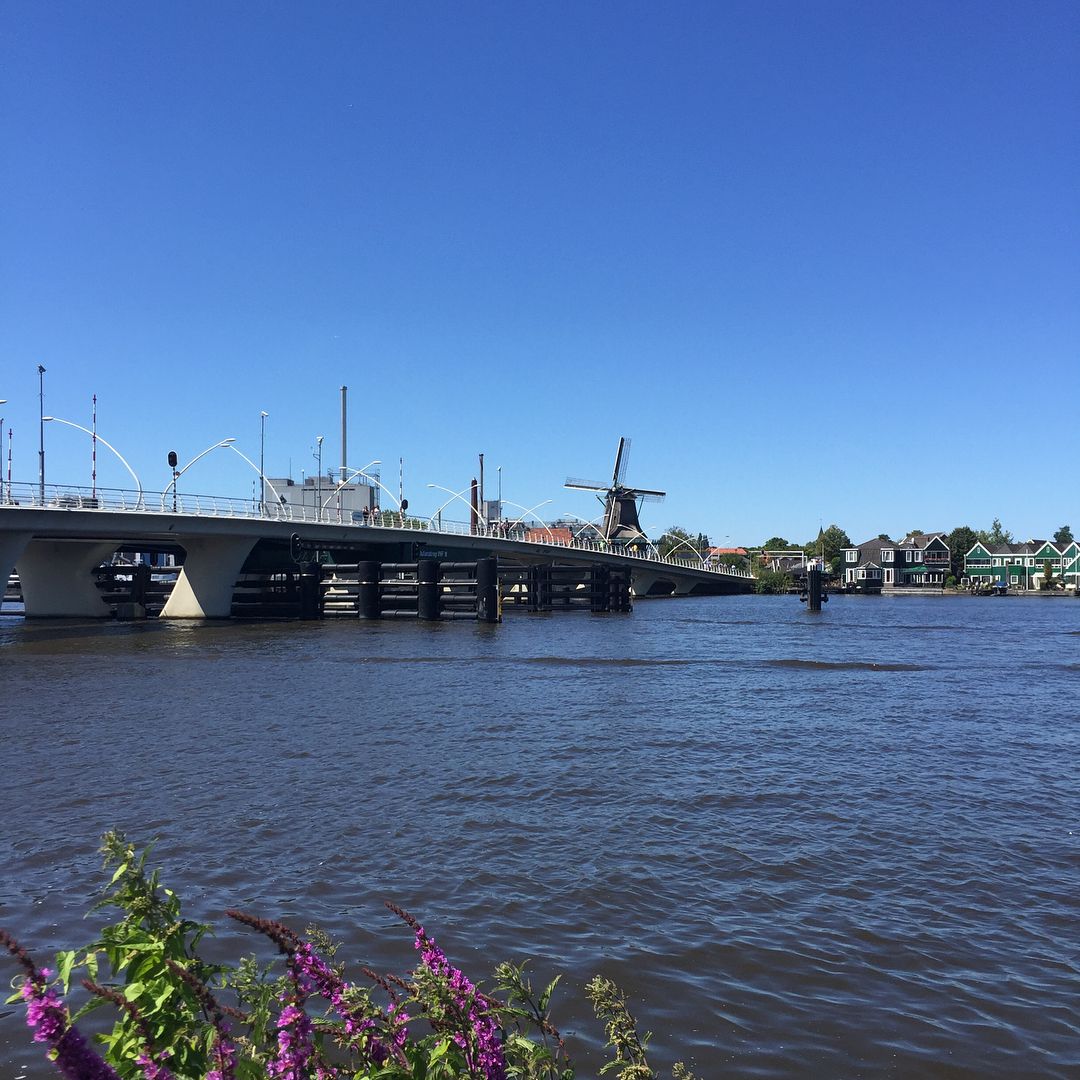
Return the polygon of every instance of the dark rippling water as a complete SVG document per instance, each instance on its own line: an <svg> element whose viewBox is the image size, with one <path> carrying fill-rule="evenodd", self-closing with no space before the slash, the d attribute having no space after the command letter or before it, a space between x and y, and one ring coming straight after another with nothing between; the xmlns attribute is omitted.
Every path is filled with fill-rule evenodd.
<svg viewBox="0 0 1080 1080"><path fill-rule="evenodd" d="M343 956L400 970L414 961L408 933L381 906L388 897L417 913L455 961L480 978L501 958L532 958L539 979L566 971L556 1014L590 1075L602 1033L582 1004L581 985L599 971L626 987L642 1026L653 1031L657 1065L683 1058L703 1077L1080 1076L1080 693L1080 603L1063 599L835 598L815 617L792 598L745 597L641 602L630 617L510 615L499 628L469 624L101 625L0 620L0 730L6 799L0 854L0 922L45 958L53 948L90 939L83 914L101 882L96 841L111 826L158 843L155 856L194 914L220 926L216 949L233 956L253 943L220 915L232 904L302 926L311 918L345 941ZM0 1005L0 1076L47 1077L16 1008Z"/></svg>

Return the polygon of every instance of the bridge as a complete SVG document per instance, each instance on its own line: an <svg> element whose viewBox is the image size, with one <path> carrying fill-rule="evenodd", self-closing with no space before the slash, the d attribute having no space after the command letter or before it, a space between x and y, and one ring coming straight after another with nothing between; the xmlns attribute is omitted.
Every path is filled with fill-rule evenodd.
<svg viewBox="0 0 1080 1080"><path fill-rule="evenodd" d="M475 558L495 557L503 564L605 565L630 571L634 596L717 595L752 591L752 575L736 568L709 566L696 559L662 556L642 537L637 547L578 537L567 541L541 526L481 522L477 525L420 519L385 511L358 519L333 507L314 509L248 500L49 485L7 484L0 510L0 580L6 581L13 568L18 574L27 617L108 617L111 612L95 582L94 571L120 552L174 552L183 565L160 616L167 618L228 618L238 577L252 561L289 563L296 548L394 555L434 551Z"/></svg>

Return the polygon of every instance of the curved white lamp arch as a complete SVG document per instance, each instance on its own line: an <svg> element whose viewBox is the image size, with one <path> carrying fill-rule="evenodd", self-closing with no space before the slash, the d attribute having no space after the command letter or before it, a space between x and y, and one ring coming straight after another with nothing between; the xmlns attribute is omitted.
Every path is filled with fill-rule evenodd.
<svg viewBox="0 0 1080 1080"><path fill-rule="evenodd" d="M688 538L686 539L681 539L668 551L668 557L671 557L673 552L680 547L685 545L689 547L703 564L706 560L698 550L693 547Z"/></svg>
<svg viewBox="0 0 1080 1080"><path fill-rule="evenodd" d="M594 521L590 521L572 513L563 511L563 516L571 518L592 529L596 534L599 540L606 540L604 533Z"/></svg>
<svg viewBox="0 0 1080 1080"><path fill-rule="evenodd" d="M322 504L321 509L325 510L326 508L336 495L354 479L361 476L382 488L382 484L375 478L367 474L365 471L375 465L383 464L380 459L376 459L367 464L363 468L354 470L347 475L345 479L340 482ZM392 493L386 492L393 498Z"/></svg>
<svg viewBox="0 0 1080 1080"><path fill-rule="evenodd" d="M271 482L262 475L257 465L241 451L237 448L233 442L227 442L228 448L233 451L252 467L273 493L275 498L276 516L280 517L284 514L282 508L285 504L283 499Z"/></svg>
<svg viewBox="0 0 1080 1080"><path fill-rule="evenodd" d="M113 446L99 434L81 425L65 419L53 416L41 416L42 422L58 422L82 431L106 446L121 462L135 481L138 491L136 509L144 509L143 496L143 489L140 480L130 465L117 449Z"/></svg>
<svg viewBox="0 0 1080 1080"><path fill-rule="evenodd" d="M510 505L514 506L523 511L522 515L510 523L508 528L512 529L517 525L522 523L527 516L539 508L552 502L552 499L547 499L532 507L528 508L511 500L502 500ZM548 533L548 536L552 543L556 542L554 536L550 529L542 520L540 523L541 528Z"/></svg>
<svg viewBox="0 0 1080 1080"><path fill-rule="evenodd" d="M647 547L652 549L654 561L662 562L663 559L655 545L645 534L638 530L631 534L629 538L631 540L639 537L644 540Z"/></svg>
<svg viewBox="0 0 1080 1080"><path fill-rule="evenodd" d="M471 485L460 492L453 492L448 488L429 482L426 487L437 489L449 494L450 498L437 509L429 518L429 524L434 522L435 516L451 502L456 498L469 508L470 514L475 513L483 525L486 533L488 526L487 520L478 508L474 508L464 497L465 492L471 490Z"/></svg>
<svg viewBox="0 0 1080 1080"><path fill-rule="evenodd" d="M171 488L175 496L177 481L191 466L215 449L231 445L236 441L235 437L230 437L212 444L194 457L182 468L174 473L172 481L162 494L161 499L161 509L164 513L167 496Z"/></svg>

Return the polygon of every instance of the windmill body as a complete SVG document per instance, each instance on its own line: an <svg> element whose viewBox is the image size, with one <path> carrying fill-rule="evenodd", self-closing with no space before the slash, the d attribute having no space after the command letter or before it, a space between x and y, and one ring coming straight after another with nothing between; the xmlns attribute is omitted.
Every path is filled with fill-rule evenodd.
<svg viewBox="0 0 1080 1080"><path fill-rule="evenodd" d="M594 491L604 503L604 516L603 535L607 541L629 544L646 540L639 519L639 503L647 500L658 501L665 496L665 492L656 490L630 487L625 482L625 474L628 466L630 439L620 437L611 483L606 484L568 478L565 485L569 489Z"/></svg>

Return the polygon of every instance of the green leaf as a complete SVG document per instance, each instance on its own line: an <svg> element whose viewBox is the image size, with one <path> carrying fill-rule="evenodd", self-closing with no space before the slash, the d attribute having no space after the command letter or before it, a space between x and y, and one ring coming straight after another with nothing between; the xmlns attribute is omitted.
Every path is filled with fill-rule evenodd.
<svg viewBox="0 0 1080 1080"><path fill-rule="evenodd" d="M57 974L62 983L65 996L69 990L71 972L75 962L75 950L66 950L56 953Z"/></svg>
<svg viewBox="0 0 1080 1080"><path fill-rule="evenodd" d="M561 978L559 974L549 983L540 996L538 1004L541 1012L546 1014L551 997Z"/></svg>
<svg viewBox="0 0 1080 1080"><path fill-rule="evenodd" d="M118 880L127 873L129 866L128 862L122 862L119 866L111 878L110 885L115 885Z"/></svg>

